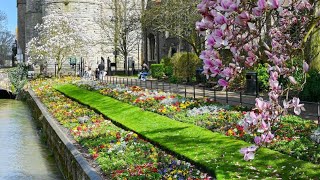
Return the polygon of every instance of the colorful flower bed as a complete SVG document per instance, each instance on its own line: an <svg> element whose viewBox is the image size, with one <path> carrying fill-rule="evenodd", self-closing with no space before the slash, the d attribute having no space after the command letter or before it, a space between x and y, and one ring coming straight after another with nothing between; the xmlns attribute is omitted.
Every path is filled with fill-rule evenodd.
<svg viewBox="0 0 320 180"><path fill-rule="evenodd" d="M113 179L212 179L210 176L202 172L186 161L180 160L155 146L141 138L136 134L132 132L124 130L116 126L109 120L105 119L100 115L80 104L64 96L51 87L60 80L55 81L49 80L44 81L36 80L31 83L33 90L52 114L59 122L63 126L69 129L70 133L81 146L87 149L92 158L97 162L104 173Z"/></svg>
<svg viewBox="0 0 320 180"><path fill-rule="evenodd" d="M100 84L96 81L94 86L91 82L77 81L75 84L90 90L98 90L100 93L131 104L141 107L142 109L162 114L179 121L193 124L237 138L252 143L252 138L253 134L246 134L244 128L239 122L247 112L241 107L223 106L209 99L199 100L186 99L178 95L162 92L158 92L154 90L144 90L137 86L127 87L122 85L104 84ZM314 142L310 138L311 133L316 129L316 124L308 120L304 120L296 116L290 115L283 117L281 123L272 130L276 135L275 139L268 148L273 149L300 159L306 160L314 163L319 164L320 160L320 145Z"/></svg>

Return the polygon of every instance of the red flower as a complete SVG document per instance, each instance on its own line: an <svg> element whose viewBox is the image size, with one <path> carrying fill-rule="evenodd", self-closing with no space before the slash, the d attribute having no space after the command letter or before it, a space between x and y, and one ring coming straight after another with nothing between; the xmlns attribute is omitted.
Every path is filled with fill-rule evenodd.
<svg viewBox="0 0 320 180"><path fill-rule="evenodd" d="M93 159L94 159L98 158L99 154L97 153L95 153L92 155Z"/></svg>

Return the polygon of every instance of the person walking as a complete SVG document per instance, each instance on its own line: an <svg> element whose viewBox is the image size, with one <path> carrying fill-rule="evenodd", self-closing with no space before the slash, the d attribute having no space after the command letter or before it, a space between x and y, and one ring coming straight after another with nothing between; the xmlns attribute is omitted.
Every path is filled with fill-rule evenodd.
<svg viewBox="0 0 320 180"><path fill-rule="evenodd" d="M104 74L105 76L105 70L104 59L105 58L101 57L101 62L98 66L99 72L99 80L103 80Z"/></svg>

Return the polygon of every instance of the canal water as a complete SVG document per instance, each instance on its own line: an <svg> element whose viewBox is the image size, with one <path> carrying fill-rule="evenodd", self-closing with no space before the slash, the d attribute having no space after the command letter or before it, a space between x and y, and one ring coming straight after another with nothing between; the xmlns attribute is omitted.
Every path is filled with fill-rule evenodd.
<svg viewBox="0 0 320 180"><path fill-rule="evenodd" d="M49 151L39 137L35 123L32 119L31 113L27 106L24 102L14 100L0 99L0 180L58 180L63 178Z"/></svg>

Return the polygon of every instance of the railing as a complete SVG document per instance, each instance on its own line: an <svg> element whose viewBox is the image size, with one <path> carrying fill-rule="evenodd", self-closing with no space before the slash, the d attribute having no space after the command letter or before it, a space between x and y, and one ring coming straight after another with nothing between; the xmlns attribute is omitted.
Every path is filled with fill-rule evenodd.
<svg viewBox="0 0 320 180"><path fill-rule="evenodd" d="M221 91L214 88L208 88L206 82L203 86L182 84L177 84L165 82L164 81L152 80L143 81L139 79L135 78L122 77L110 76L106 76L102 81L109 83L116 84L123 84L127 86L139 86L142 88L150 89L161 90L165 92L169 92L178 94L187 98L188 97L196 99L203 98L211 98L215 101L232 105L240 105L245 106L249 108L254 107L255 103L255 98L262 96L258 96L245 94L241 92L237 93L238 92ZM301 117L312 120L318 120L318 126L320 126L320 102L314 102L300 101L305 104L306 111L301 113Z"/></svg>

